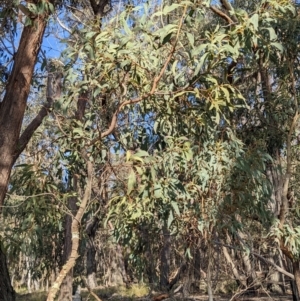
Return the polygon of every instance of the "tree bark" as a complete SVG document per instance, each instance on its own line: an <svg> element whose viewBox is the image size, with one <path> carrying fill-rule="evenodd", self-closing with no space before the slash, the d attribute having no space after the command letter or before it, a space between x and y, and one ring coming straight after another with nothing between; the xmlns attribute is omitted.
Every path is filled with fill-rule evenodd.
<svg viewBox="0 0 300 301"><path fill-rule="evenodd" d="M20 153L19 147L18 143L23 119L31 84L34 69L47 21L47 16L41 15L33 19L33 25L24 27L20 40L18 51L15 55L13 68L9 78L4 97L1 104L0 115L0 213L2 208L6 194L12 168L13 165ZM1 250L0 259L0 264L1 268L0 275L0 301L11 301L15 300L15 294L11 285L5 257L5 254Z"/></svg>
<svg viewBox="0 0 300 301"><path fill-rule="evenodd" d="M96 250L94 245L94 241L97 228L99 223L99 219L95 217L93 217L86 227L86 233L88 237L87 242L87 282L90 289L94 289L97 285L96 274L97 269L96 268L97 266L95 258L96 254Z"/></svg>
<svg viewBox="0 0 300 301"><path fill-rule="evenodd" d="M10 278L7 267L6 261L6 257L2 250L1 246L0 248L0 301L15 301L15 294L14 290L11 285Z"/></svg>
<svg viewBox="0 0 300 301"><path fill-rule="evenodd" d="M162 229L163 233L163 246L161 252L161 257L160 276L160 286L162 290L166 289L168 287L169 283L170 260L170 252L171 246L170 237L170 233L168 229L166 224L165 224Z"/></svg>
<svg viewBox="0 0 300 301"><path fill-rule="evenodd" d="M77 202L78 201L76 197L71 197L68 201L68 207L72 215L67 215L65 221L65 230L64 245L64 249L63 264L65 265L69 259L69 257L72 251L72 221L78 209ZM73 281L73 266L66 275L61 284L58 301L72 301ZM82 92L77 101L77 109L75 115L75 120L82 120L84 116L88 97L88 92ZM73 188L72 186L74 192L78 193L79 188L77 184L78 180L77 175L73 175Z"/></svg>
<svg viewBox="0 0 300 301"><path fill-rule="evenodd" d="M92 185L92 179L93 165L84 154L82 155L87 158L85 158L87 166L87 181L85 190L83 198L81 202L78 210L76 214L72 219L71 232L71 252L66 263L62 268L56 280L53 284L48 294L47 301L54 301L55 298L61 286L61 285L65 278L73 268L79 255L78 252L80 237L79 229L81 220L88 204L90 198Z"/></svg>
<svg viewBox="0 0 300 301"><path fill-rule="evenodd" d="M72 221L73 217L70 215L66 215L65 220L65 234L64 238L63 259L63 264L66 264L70 255L72 251ZM70 269L70 270L63 281L61 285L60 291L59 294L58 301L72 301L72 295L73 273L73 269ZM73 216L74 215L75 215L78 208L79 207L75 204L77 203L77 198L75 197L70 197L68 201L68 207Z"/></svg>
<svg viewBox="0 0 300 301"><path fill-rule="evenodd" d="M42 40L46 24L46 16L37 17L33 25L24 27L20 41L19 47L15 56L15 60L11 74L6 88L6 92L1 105L0 116L0 200L0 206L4 205L3 204L7 189L12 167L19 154L18 143L23 119L31 84L35 64Z"/></svg>
<svg viewBox="0 0 300 301"><path fill-rule="evenodd" d="M294 281L292 287L293 292L293 296L294 300L299 300L300 284L300 272L299 261L295 261L294 263L293 261L293 267Z"/></svg>

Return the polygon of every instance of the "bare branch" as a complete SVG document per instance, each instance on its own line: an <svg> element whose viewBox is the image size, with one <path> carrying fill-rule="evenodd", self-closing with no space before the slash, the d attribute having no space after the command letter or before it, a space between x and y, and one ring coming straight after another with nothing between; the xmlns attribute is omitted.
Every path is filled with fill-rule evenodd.
<svg viewBox="0 0 300 301"><path fill-rule="evenodd" d="M210 6L210 9L215 13L225 20L227 23L231 25L232 24L234 24L234 21L226 14L216 7L214 6Z"/></svg>
<svg viewBox="0 0 300 301"><path fill-rule="evenodd" d="M279 272L287 276L293 280L294 280L294 275L288 272L274 263L268 260L262 256L256 253L252 252L251 253L259 259L267 264L272 266L273 267Z"/></svg>
<svg viewBox="0 0 300 301"><path fill-rule="evenodd" d="M66 25L62 23L58 16L56 16L56 19L60 26L69 33L72 34L71 28L70 30Z"/></svg>
<svg viewBox="0 0 300 301"><path fill-rule="evenodd" d="M232 6L228 0L220 0L221 3L223 8L229 13L231 13L232 16L232 20L237 23L238 23L238 19L236 17L234 13L234 10Z"/></svg>

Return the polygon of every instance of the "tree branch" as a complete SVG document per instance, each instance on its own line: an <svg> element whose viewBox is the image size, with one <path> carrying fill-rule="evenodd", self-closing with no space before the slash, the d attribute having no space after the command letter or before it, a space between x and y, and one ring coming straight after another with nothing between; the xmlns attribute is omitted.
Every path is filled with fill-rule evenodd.
<svg viewBox="0 0 300 301"><path fill-rule="evenodd" d="M294 275L286 271L285 270L274 263L268 260L262 256L256 253L252 252L251 253L259 259L267 264L272 266L273 267L279 272L287 276L293 280L294 280Z"/></svg>
<svg viewBox="0 0 300 301"><path fill-rule="evenodd" d="M46 116L47 116L52 105L50 102L47 102L40 110L36 116L30 123L24 131L19 139L18 144L17 151L14 155L14 163L26 147L29 141L36 130L41 124Z"/></svg>
<svg viewBox="0 0 300 301"><path fill-rule="evenodd" d="M210 8L211 10L222 18L230 25L234 24L234 21L226 14L216 7L214 6L210 6Z"/></svg>
<svg viewBox="0 0 300 301"><path fill-rule="evenodd" d="M52 107L53 103L55 99L61 97L61 84L62 74L58 72L48 73L47 94L47 101L40 110L34 119L30 123L20 136L18 143L17 149L14 155L14 163L25 148L32 136L36 130L41 124L46 116L48 115L49 111Z"/></svg>
<svg viewBox="0 0 300 301"><path fill-rule="evenodd" d="M232 16L232 20L237 23L238 23L238 19L236 17L234 13L234 10L232 6L228 0L220 0L221 3L223 8L230 14L230 12Z"/></svg>

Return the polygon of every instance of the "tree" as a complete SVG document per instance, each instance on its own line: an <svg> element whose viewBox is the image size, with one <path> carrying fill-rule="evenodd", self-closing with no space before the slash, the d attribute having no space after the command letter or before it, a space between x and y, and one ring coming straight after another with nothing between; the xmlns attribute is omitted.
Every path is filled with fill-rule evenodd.
<svg viewBox="0 0 300 301"><path fill-rule="evenodd" d="M74 210L64 227L72 238L66 241L65 263L49 293L48 300L53 300L64 278L75 266L83 231L79 231L86 219L85 214L91 216L93 207L102 209L101 218L108 212L106 219L119 244L130 245L131 258L127 261L135 270L135 275L147 273L149 280L156 280L155 267L146 260L146 253L159 262L161 285L170 289L180 277L168 280L170 267L176 268L185 278L184 290L188 291L195 275L204 269L210 298L213 299L214 283L213 267L220 247L223 251L222 265L228 263L243 290L258 286L257 267L256 260L266 260L263 255L268 254L270 243L279 242L278 251L284 252L294 265L294 276L274 263L273 267L292 278L298 279L298 250L297 205L291 203L298 191L291 186L297 179L297 149L298 114L297 95L298 83L297 16L295 6L286 1L254 1L251 5L223 0L220 7L208 1L198 2L191 1L165 2L158 7L154 2L125 7L104 19L106 1L77 4L86 12L92 12L92 17L77 26L74 20L69 19L60 25L68 32L67 47L60 59L63 63L63 90L59 98L49 92L47 103L20 136L20 130L30 86L14 70L24 71L28 64L19 58L8 81L6 94L12 99L12 89L20 92L20 103L5 96L0 109L0 124L6 131L0 151L6 161L2 163L3 199L6 192L12 167L39 125L51 109L51 129L43 126L42 131L50 131L51 158L43 151L41 162L50 161L53 168L44 170L47 185L37 185L40 193L48 192L53 203L50 212L65 210L68 202L73 204ZM24 175L42 175L42 163L35 169L30 167L27 161L11 182L18 178L25 188L30 179ZM44 22L34 15L38 10L49 14L53 7L48 3L38 2L20 10L30 9L30 22ZM36 38L37 31L35 27L26 26L19 45L29 50L28 38L35 38L37 48L44 32ZM61 78L57 69L48 75L49 82ZM31 80L37 56L30 52L31 58ZM257 248L263 235L269 236L263 242L267 247L263 250ZM105 205L101 204L99 196L106 187ZM147 232L160 237L158 241L147 238ZM178 256L185 259L185 266L178 266ZM29 197L34 191L17 190ZM67 285L69 299L72 275ZM199 264L202 249L207 252ZM181 247L175 256L174 250L178 243ZM193 271L192 262L197 262L197 271ZM239 270L236 258L245 269ZM159 246L165 251L158 255ZM6 119L12 111L14 118ZM36 219L37 209L31 217ZM57 213L56 222L62 218ZM260 238L255 233L254 228L260 233ZM281 110L288 103L289 109ZM52 230L56 233L55 221ZM271 259L276 262L276 253Z"/></svg>

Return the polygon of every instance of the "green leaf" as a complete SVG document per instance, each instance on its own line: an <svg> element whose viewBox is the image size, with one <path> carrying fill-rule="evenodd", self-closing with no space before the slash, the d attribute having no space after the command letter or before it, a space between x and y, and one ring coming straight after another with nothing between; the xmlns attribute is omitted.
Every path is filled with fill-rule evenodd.
<svg viewBox="0 0 300 301"><path fill-rule="evenodd" d="M199 62L200 63L198 63L194 73L193 76L197 76L200 71L202 68L204 64L209 53L205 53L204 56L203 54Z"/></svg>
<svg viewBox="0 0 300 301"><path fill-rule="evenodd" d="M129 174L128 181L127 195L129 195L132 191L134 188L136 184L136 177L135 173L133 169L131 169Z"/></svg>
<svg viewBox="0 0 300 301"><path fill-rule="evenodd" d="M174 219L173 213L171 210L169 213L167 224L168 228L170 228L170 226L172 223Z"/></svg>
<svg viewBox="0 0 300 301"><path fill-rule="evenodd" d="M173 201L172 200L171 204L175 212L179 217L180 215L180 213L177 202Z"/></svg>
<svg viewBox="0 0 300 301"><path fill-rule="evenodd" d="M187 32L187 37L191 46L194 47L194 35L189 32Z"/></svg>
<svg viewBox="0 0 300 301"><path fill-rule="evenodd" d="M266 29L269 31L270 39L272 41L277 39L277 35L273 27L270 27Z"/></svg>
<svg viewBox="0 0 300 301"><path fill-rule="evenodd" d="M258 26L259 16L256 12L250 19L250 22L253 26L255 30L258 30Z"/></svg>
<svg viewBox="0 0 300 301"><path fill-rule="evenodd" d="M138 150L135 154L135 156L140 157L148 157L149 155L150 154L146 151L142 150Z"/></svg>
<svg viewBox="0 0 300 301"><path fill-rule="evenodd" d="M277 42L273 42L272 41L271 46L275 47L281 52L285 51L284 50L284 48L282 44Z"/></svg>

